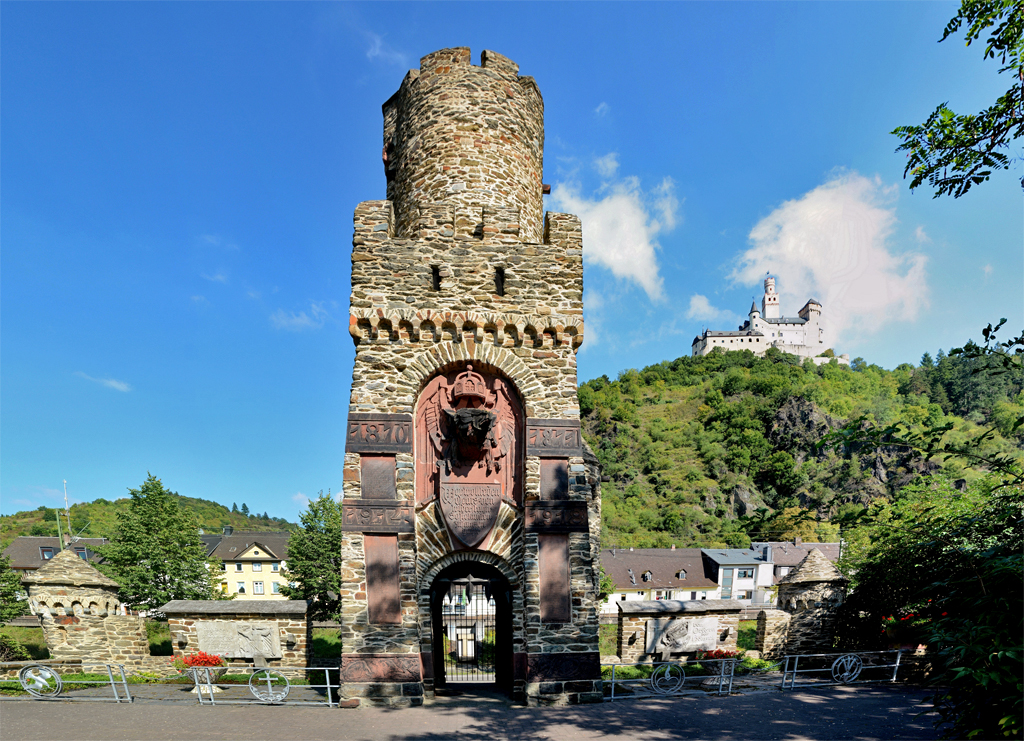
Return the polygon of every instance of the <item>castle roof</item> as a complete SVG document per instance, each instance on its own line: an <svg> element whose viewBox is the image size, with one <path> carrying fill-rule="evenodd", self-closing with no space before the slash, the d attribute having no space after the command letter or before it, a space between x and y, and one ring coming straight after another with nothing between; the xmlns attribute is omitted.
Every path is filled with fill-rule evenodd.
<svg viewBox="0 0 1024 741"><path fill-rule="evenodd" d="M749 313L751 314L755 313L759 313L759 310L756 305L756 302L752 301L752 305Z"/></svg>
<svg viewBox="0 0 1024 741"><path fill-rule="evenodd" d="M800 317L779 317L777 318L764 318L763 321L770 324L805 324L806 320Z"/></svg>
<svg viewBox="0 0 1024 741"><path fill-rule="evenodd" d="M791 583L798 583L845 580L845 578L819 549L813 548L796 568L779 581L780 584Z"/></svg>
<svg viewBox="0 0 1024 741"><path fill-rule="evenodd" d="M118 588L117 582L101 573L95 568L71 550L63 550L47 561L47 563L22 579L23 584L87 586Z"/></svg>

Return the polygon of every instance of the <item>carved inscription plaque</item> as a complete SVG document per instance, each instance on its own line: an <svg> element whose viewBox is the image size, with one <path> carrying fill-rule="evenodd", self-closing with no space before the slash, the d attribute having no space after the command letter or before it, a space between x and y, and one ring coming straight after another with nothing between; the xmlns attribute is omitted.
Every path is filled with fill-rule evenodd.
<svg viewBox="0 0 1024 741"><path fill-rule="evenodd" d="M359 532L388 533L414 532L413 506L386 503L386 500L368 499L345 499L343 503L343 530Z"/></svg>
<svg viewBox="0 0 1024 741"><path fill-rule="evenodd" d="M588 516L586 502L580 501L570 501L556 502L540 501L527 503L525 513L525 526L527 532L549 532L553 533L584 532L589 531Z"/></svg>
<svg viewBox="0 0 1024 741"><path fill-rule="evenodd" d="M230 658L251 658L257 656L268 658L280 658L282 654L281 649L279 631L276 625L272 623L229 621L197 621L196 627L200 651Z"/></svg>
<svg viewBox="0 0 1024 741"><path fill-rule="evenodd" d="M679 618L665 618L648 620L646 626L646 650L648 654L662 654L666 659L669 654L713 650L717 648L719 622L717 617L683 619Z"/></svg>
<svg viewBox="0 0 1024 741"><path fill-rule="evenodd" d="M394 500L398 498L397 493L395 474L395 456L391 455L382 456L362 455L361 460L361 497L365 499L377 499Z"/></svg>
<svg viewBox="0 0 1024 741"><path fill-rule="evenodd" d="M533 455L541 457L569 457L582 455L582 441L579 420L547 419L529 418L527 422L527 455Z"/></svg>
<svg viewBox="0 0 1024 741"><path fill-rule="evenodd" d="M410 416L404 415L370 414L364 413L349 413L346 441L346 453L412 453L412 420Z"/></svg>
<svg viewBox="0 0 1024 741"><path fill-rule="evenodd" d="M468 546L474 547L480 544L493 527L499 510L501 499L501 483L464 483L442 480L439 485L440 491L439 499L440 507L449 530L462 542Z"/></svg>

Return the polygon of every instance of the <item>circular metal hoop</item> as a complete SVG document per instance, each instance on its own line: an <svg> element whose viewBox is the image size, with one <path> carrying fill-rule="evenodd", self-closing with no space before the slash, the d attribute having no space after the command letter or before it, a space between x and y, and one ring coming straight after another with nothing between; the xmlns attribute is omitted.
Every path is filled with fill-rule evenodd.
<svg viewBox="0 0 1024 741"><path fill-rule="evenodd" d="M248 683L250 691L254 697L261 701L275 703L284 701L290 692L290 682L284 675L277 671L268 669L260 669L252 674Z"/></svg>
<svg viewBox="0 0 1024 741"><path fill-rule="evenodd" d="M831 668L832 675L835 681L845 684L852 682L858 677L863 668L863 662L861 658L854 654L846 654L836 659Z"/></svg>
<svg viewBox="0 0 1024 741"><path fill-rule="evenodd" d="M656 669L652 674L650 678L650 684L652 691L661 694L669 694L680 691L685 681L685 672L681 665L674 664L663 664Z"/></svg>
<svg viewBox="0 0 1024 741"><path fill-rule="evenodd" d="M29 665L21 669L17 675L22 688L35 697L53 697L59 695L63 688L63 683L59 675L48 667L41 665Z"/></svg>

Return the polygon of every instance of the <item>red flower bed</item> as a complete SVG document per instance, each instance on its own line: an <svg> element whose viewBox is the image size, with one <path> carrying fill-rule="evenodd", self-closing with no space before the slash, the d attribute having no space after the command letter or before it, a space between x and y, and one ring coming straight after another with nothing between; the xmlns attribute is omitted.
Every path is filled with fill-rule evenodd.
<svg viewBox="0 0 1024 741"><path fill-rule="evenodd" d="M697 660L712 660L733 658L737 656L739 652L735 651L722 649L717 649L712 651L705 651L697 652L696 657Z"/></svg>
<svg viewBox="0 0 1024 741"><path fill-rule="evenodd" d="M226 665L223 657L216 655L200 651L193 654L189 654L175 658L171 663L180 670L193 667L222 667Z"/></svg>

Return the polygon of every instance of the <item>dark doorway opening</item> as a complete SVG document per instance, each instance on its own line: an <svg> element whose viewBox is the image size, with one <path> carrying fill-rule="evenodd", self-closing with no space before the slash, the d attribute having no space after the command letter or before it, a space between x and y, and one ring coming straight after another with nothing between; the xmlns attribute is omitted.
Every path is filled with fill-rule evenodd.
<svg viewBox="0 0 1024 741"><path fill-rule="evenodd" d="M444 569L435 579L431 589L432 633L435 685L439 688L456 689L478 687L489 688L512 693L512 596L508 580L492 565L470 562L463 562Z"/></svg>

